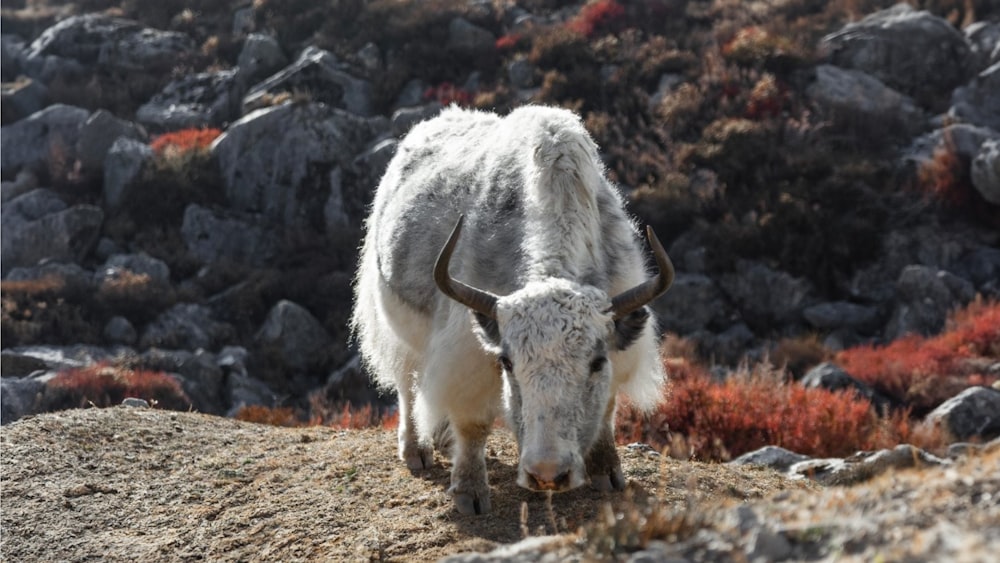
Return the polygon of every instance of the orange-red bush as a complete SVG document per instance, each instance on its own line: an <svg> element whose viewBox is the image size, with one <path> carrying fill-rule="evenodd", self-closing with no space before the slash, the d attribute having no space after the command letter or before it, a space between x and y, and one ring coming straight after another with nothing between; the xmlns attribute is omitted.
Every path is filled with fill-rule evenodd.
<svg viewBox="0 0 1000 563"><path fill-rule="evenodd" d="M514 33L516 34L506 34L498 38L495 42L495 48L500 51L514 50L525 43L523 35Z"/></svg>
<svg viewBox="0 0 1000 563"><path fill-rule="evenodd" d="M159 135L149 144L157 155L163 155L170 151L176 151L180 154L198 150L205 150L222 132L217 128L189 128Z"/></svg>
<svg viewBox="0 0 1000 563"><path fill-rule="evenodd" d="M268 407L259 405L245 406L238 411L235 417L239 420L256 423L287 427L326 426L337 429L360 429L373 428L394 429L398 423L398 411L386 415L369 405L357 408L347 404L337 409L324 406L318 409L316 400L312 398L312 416L307 420L300 419L292 407Z"/></svg>
<svg viewBox="0 0 1000 563"><path fill-rule="evenodd" d="M988 359L1000 357L1000 303L977 300L964 309L956 312L950 318L945 333L929 338L913 335L904 337L882 347L860 346L842 351L836 355L836 362L854 377L912 407L914 414L923 414L969 386L990 384L998 379L997 375L987 373Z"/></svg>
<svg viewBox="0 0 1000 563"><path fill-rule="evenodd" d="M468 91L449 82L444 82L436 86L427 88L423 95L425 101L436 101L443 105L456 104L460 106L470 106L473 100L473 94Z"/></svg>
<svg viewBox="0 0 1000 563"><path fill-rule="evenodd" d="M293 408L289 407L279 407L273 408L260 405L242 406L234 417L238 420L262 424L287 427L299 427L304 425L297 417Z"/></svg>
<svg viewBox="0 0 1000 563"><path fill-rule="evenodd" d="M585 5L575 17L566 24L569 29L586 37L591 37L596 31L607 28L621 19L625 13L624 7L614 0L599 0Z"/></svg>
<svg viewBox="0 0 1000 563"><path fill-rule="evenodd" d="M166 373L142 370L134 370L104 363L63 371L59 373L47 383L43 400L43 407L46 411L93 406L100 407L108 407L118 405L126 398L130 397L143 399L149 401L151 405L170 410L189 410L192 406L190 400L176 380Z"/></svg>
<svg viewBox="0 0 1000 563"><path fill-rule="evenodd" d="M662 449L682 436L692 456L702 459L723 460L768 445L777 445L799 453L814 456L846 456L856 451L892 446L904 440L921 438L911 429L905 412L887 417L878 416L867 401L859 399L849 392L833 392L821 389L807 389L796 383L787 382L783 373L764 365L734 373L724 381L714 381L706 370L685 360L674 360L667 363L671 383L662 406L647 419L628 406L620 409L617 422L617 434L622 442L643 441Z"/></svg>

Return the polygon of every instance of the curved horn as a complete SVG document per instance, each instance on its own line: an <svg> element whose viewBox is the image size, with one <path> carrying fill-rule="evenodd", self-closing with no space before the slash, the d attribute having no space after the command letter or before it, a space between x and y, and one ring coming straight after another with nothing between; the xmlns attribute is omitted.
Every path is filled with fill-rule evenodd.
<svg viewBox="0 0 1000 563"><path fill-rule="evenodd" d="M622 318L644 306L665 292L671 285L674 279L674 268L671 261L651 226L647 226L647 236L659 271L655 277L612 298L611 311L615 320Z"/></svg>
<svg viewBox="0 0 1000 563"><path fill-rule="evenodd" d="M449 263L460 234L464 220L464 216L460 216L448 240L442 248L435 263L434 272L434 280L439 289L448 297L492 319L496 320L496 305L498 297L492 293L475 288L452 278L449 273Z"/></svg>

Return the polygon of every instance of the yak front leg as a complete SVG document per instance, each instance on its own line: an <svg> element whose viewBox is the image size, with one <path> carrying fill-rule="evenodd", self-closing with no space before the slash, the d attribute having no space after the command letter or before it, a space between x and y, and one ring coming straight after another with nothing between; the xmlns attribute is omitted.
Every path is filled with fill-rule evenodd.
<svg viewBox="0 0 1000 563"><path fill-rule="evenodd" d="M592 488L603 492L620 491L625 489L625 481L616 447L613 425L616 399L612 398L605 413L600 433L597 440L589 452L586 459L586 466Z"/></svg>
<svg viewBox="0 0 1000 563"><path fill-rule="evenodd" d="M459 512L466 515L487 514L491 509L490 495L485 460L485 444L491 428L491 423L473 422L456 423L452 421L453 441L453 467L451 475L451 486L448 491L452 496Z"/></svg>
<svg viewBox="0 0 1000 563"><path fill-rule="evenodd" d="M416 429L415 418L415 394L413 384L413 375L411 373L404 377L397 388L399 399L398 446L399 456L411 471L417 471L432 467L434 459L433 449L430 445L421 443Z"/></svg>

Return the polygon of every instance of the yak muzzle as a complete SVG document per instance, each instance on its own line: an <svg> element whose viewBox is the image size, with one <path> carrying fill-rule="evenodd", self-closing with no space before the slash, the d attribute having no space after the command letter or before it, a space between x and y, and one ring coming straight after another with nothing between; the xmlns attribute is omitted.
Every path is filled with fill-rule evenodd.
<svg viewBox="0 0 1000 563"><path fill-rule="evenodd" d="M570 461L563 462L548 460L536 461L524 460L521 465L518 483L521 487L536 491L544 491L561 492L570 490L584 484L582 464L575 464Z"/></svg>

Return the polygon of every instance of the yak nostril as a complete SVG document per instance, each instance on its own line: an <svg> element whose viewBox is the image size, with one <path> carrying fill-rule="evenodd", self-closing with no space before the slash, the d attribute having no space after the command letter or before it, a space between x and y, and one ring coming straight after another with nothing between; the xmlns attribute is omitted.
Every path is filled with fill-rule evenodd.
<svg viewBox="0 0 1000 563"><path fill-rule="evenodd" d="M568 489L570 484L570 471L566 471L556 477L555 482L558 490Z"/></svg>
<svg viewBox="0 0 1000 563"><path fill-rule="evenodd" d="M565 470L553 464L539 464L525 471L532 489L537 490L545 490L558 491L565 490L570 488L571 475L569 469Z"/></svg>

